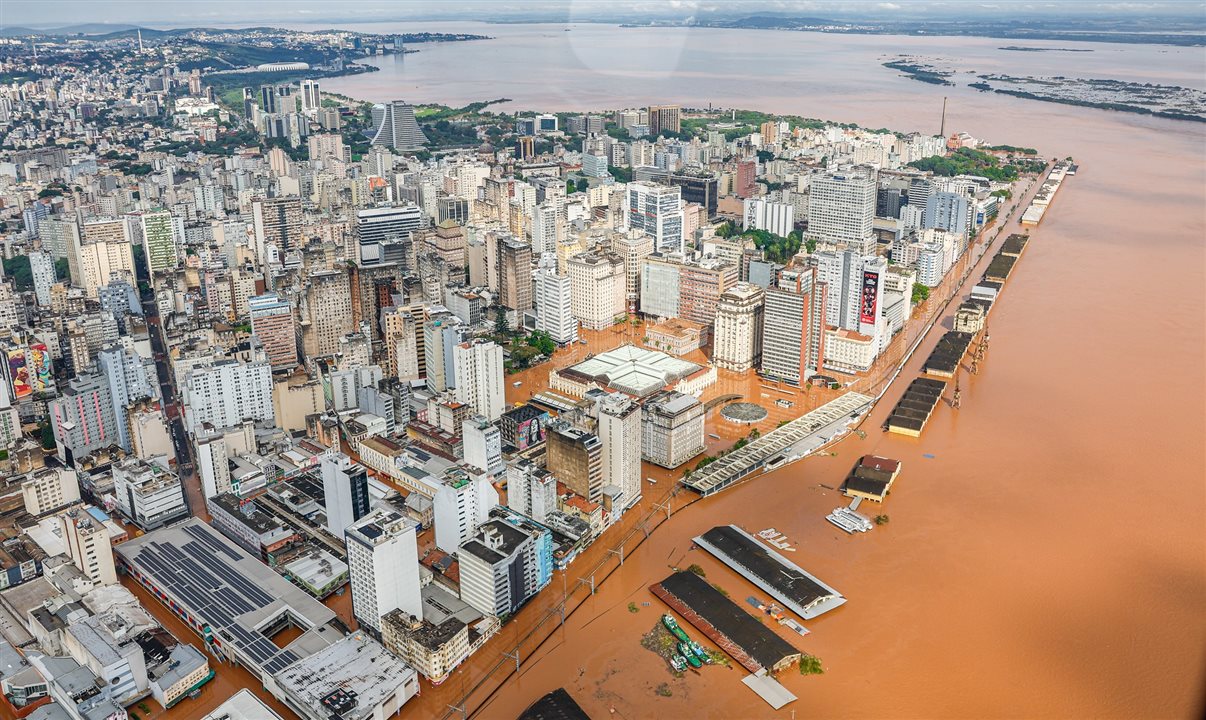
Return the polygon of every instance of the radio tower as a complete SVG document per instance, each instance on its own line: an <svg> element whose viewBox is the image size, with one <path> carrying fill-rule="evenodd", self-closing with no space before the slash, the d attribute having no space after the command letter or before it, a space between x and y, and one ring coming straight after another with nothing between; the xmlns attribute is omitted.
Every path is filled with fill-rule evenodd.
<svg viewBox="0 0 1206 720"><path fill-rule="evenodd" d="M945 117L947 101L947 97L944 96L943 101L941 120L940 129L940 135L945 138Z"/></svg>

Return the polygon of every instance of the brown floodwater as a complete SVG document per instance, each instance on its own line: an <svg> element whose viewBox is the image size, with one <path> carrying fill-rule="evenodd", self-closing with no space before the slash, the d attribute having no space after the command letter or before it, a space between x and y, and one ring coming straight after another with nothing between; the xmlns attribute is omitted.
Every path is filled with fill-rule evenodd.
<svg viewBox="0 0 1206 720"><path fill-rule="evenodd" d="M481 717L510 718L545 692L563 685L593 717L791 717L1112 717L1187 717L1201 709L1206 609L1206 536L1204 358L1206 346L1206 135L1201 124L1044 103L910 81L880 66L883 56L907 53L951 60L974 70L1110 78L1202 87L1206 80L1203 49L1061 43L1024 43L1085 47L1090 54L1000 52L1001 40L839 36L798 33L642 30L598 27L485 27L498 40L430 48L401 60L386 58L383 73L323 82L325 88L376 101L397 97L454 104L506 95L519 107L587 110L661 102L728 105L903 129L936 129L943 95L950 97L946 129L1077 159L1081 172L1065 183L990 317L992 346L978 376L964 376L962 410L941 405L920 440L884 434L877 428L904 385L895 386L862 429L833 448L837 456L816 456L687 507L658 529L479 712ZM665 608L646 589L674 567L696 562L739 603L761 592L690 545L691 537L718 523L780 529L799 549L790 557L849 597L847 605L807 624L810 636L784 635L824 661L824 676L781 676L799 700L776 713L738 682L743 672L712 667L678 681L638 641ZM823 519L841 501L832 491L857 456L870 452L903 460L903 471L883 509L891 522L861 537L847 537ZM402 714L421 718L444 710L431 693ZM671 697L653 692L664 681Z"/></svg>

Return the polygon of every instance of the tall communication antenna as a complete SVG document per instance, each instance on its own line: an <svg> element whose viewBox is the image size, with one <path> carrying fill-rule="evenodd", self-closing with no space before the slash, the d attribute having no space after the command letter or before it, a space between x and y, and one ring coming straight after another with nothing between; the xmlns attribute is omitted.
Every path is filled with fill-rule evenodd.
<svg viewBox="0 0 1206 720"><path fill-rule="evenodd" d="M945 118L947 102L947 97L944 96L943 101L942 114L941 118L940 131L940 136L946 138L945 131Z"/></svg>

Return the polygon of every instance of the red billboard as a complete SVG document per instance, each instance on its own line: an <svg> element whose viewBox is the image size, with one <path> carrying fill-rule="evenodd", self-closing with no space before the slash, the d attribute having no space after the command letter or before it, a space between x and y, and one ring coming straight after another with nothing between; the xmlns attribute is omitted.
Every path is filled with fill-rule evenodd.
<svg viewBox="0 0 1206 720"><path fill-rule="evenodd" d="M879 272L864 271L862 280L860 310L860 321L865 324L875 324L877 318L878 302Z"/></svg>

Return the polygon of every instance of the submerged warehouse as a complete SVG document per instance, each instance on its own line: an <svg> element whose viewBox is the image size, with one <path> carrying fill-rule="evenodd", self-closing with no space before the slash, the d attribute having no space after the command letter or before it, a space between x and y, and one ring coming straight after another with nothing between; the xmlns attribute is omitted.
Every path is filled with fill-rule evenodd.
<svg viewBox="0 0 1206 720"><path fill-rule="evenodd" d="M750 535L734 525L721 525L711 529L694 539L695 543L804 619L812 619L845 603L846 599L837 591L782 556L758 542Z"/></svg>
<svg viewBox="0 0 1206 720"><path fill-rule="evenodd" d="M886 425L889 432L919 437L934 410L946 387L946 383L940 380L922 377L913 380L888 419Z"/></svg>
<svg viewBox="0 0 1206 720"><path fill-rule="evenodd" d="M961 361L971 343L973 337L972 333L953 330L944 334L928 357L922 369L924 373L941 377L954 377Z"/></svg>

